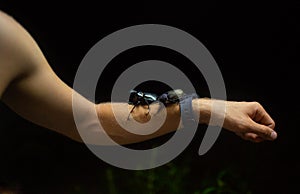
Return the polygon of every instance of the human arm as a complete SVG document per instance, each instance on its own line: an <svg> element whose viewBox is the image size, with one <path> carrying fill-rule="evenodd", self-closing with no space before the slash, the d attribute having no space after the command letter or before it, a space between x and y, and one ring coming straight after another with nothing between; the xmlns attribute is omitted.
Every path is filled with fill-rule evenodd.
<svg viewBox="0 0 300 194"><path fill-rule="evenodd" d="M0 73L1 77L0 92L1 99L16 112L25 118L37 124L58 132L78 141L82 141L73 118L72 96L75 91L60 80L50 67L43 54L33 39L26 30L11 18L3 13L0 13ZM96 105L81 97L83 103L81 105L81 112L88 118L96 111L97 115L105 130L113 139L122 144L126 144L143 141L149 139L171 132L177 129L180 122L180 107L176 104L167 107L167 119L158 131L149 135L135 135L124 130L120 124L116 121L115 117L127 118L129 112L123 111L112 112L112 105L117 103L103 103ZM249 103L231 102L226 102L226 111L224 127L239 134L244 138L251 136L253 141L260 141L265 139L269 139L272 129L271 125L267 128L257 128L254 130L252 121L258 119L251 114L254 109ZM194 112L200 113L200 123L209 124L207 119L212 114L211 103L215 100L207 99L197 99L193 101ZM145 116L146 108L142 106L138 106L132 114L133 118L140 122L145 122L149 120L149 116L155 117L155 114ZM154 113L159 109L156 103L150 107ZM118 103L122 107L126 106L130 110L132 106L125 103ZM86 129L92 134L97 132L94 130ZM133 120L123 120L123 122L133 122ZM266 112L260 111L260 114L267 114ZM263 125L270 125L267 123L260 123ZM240 125L241 121L245 125ZM99 131L96 134L101 135ZM247 110L247 107L252 110Z"/></svg>

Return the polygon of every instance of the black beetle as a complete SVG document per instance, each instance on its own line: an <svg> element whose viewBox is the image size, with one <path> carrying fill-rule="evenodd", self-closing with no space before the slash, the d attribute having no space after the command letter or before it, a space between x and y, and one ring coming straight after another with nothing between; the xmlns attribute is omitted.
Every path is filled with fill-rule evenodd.
<svg viewBox="0 0 300 194"><path fill-rule="evenodd" d="M155 94L151 93L133 90L130 91L130 94L128 104L131 104L135 106L131 109L130 113L132 113L135 107L139 105L147 105L149 110L147 114L149 114L150 110L150 104L156 102L160 102L164 104L166 106L172 104L179 103L180 99L181 98L185 95L183 91L180 89L176 89L178 90L172 90L162 94L162 95L159 96ZM161 108L157 111L159 112L161 109ZM129 115L128 118L129 120Z"/></svg>

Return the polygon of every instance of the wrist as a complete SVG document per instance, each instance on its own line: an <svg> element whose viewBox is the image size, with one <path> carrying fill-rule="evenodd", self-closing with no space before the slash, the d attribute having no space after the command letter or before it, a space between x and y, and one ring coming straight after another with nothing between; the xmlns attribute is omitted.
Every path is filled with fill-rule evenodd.
<svg viewBox="0 0 300 194"><path fill-rule="evenodd" d="M199 124L208 124L210 119L211 113L211 108L212 100L208 98L197 98L192 101L193 110L195 114L199 116Z"/></svg>

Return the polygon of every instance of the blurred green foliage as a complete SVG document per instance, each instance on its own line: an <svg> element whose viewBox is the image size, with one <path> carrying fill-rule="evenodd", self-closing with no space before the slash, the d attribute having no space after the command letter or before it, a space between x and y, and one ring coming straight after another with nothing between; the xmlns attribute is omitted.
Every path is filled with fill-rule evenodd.
<svg viewBox="0 0 300 194"><path fill-rule="evenodd" d="M196 179L198 177L190 177L189 173L191 170L188 164L184 165L177 165L173 163L169 163L163 167L156 168L154 169L134 172L133 176L120 179L124 174L120 173L119 169L113 168L108 168L106 171L107 186L108 194L133 194L137 193L142 194L161 194L159 193L168 194L242 194L252 194L252 193L248 186L247 181L242 178L233 168L227 168L215 174L210 175L203 180L195 181L200 183L191 188L189 183L191 178Z"/></svg>

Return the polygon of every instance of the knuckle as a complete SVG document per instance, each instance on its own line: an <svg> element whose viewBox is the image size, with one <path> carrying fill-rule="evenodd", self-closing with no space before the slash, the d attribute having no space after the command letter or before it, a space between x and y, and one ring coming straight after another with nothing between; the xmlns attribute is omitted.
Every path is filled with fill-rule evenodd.
<svg viewBox="0 0 300 194"><path fill-rule="evenodd" d="M258 112L262 110L263 110L263 106L258 102L254 101L249 103L249 108L253 110L254 112Z"/></svg>
<svg viewBox="0 0 300 194"><path fill-rule="evenodd" d="M270 123L269 127L270 125L270 128L274 129L275 127L275 122L273 121L274 122Z"/></svg>
<svg viewBox="0 0 300 194"><path fill-rule="evenodd" d="M252 103L251 101L251 105L255 108L258 109L262 107L262 106L259 102L255 101L253 101Z"/></svg>

